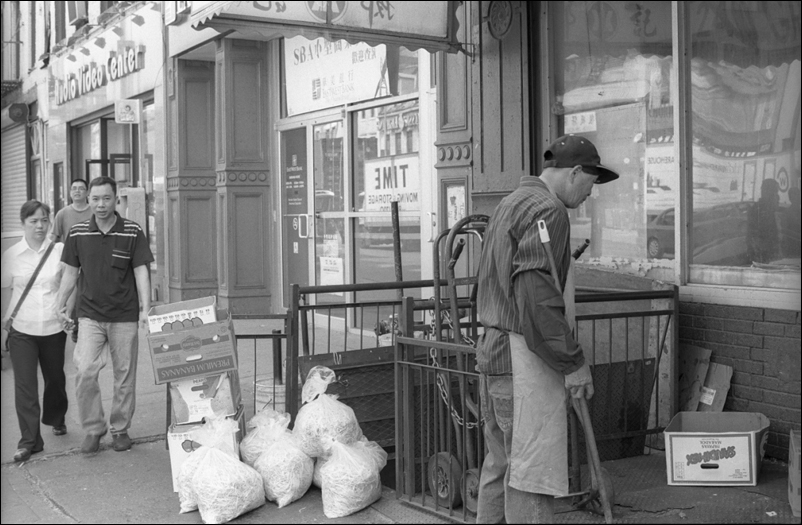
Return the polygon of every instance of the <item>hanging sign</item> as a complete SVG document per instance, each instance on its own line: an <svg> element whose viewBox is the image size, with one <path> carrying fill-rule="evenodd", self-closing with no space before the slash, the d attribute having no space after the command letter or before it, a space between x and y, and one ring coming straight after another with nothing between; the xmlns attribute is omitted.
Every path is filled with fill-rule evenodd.
<svg viewBox="0 0 802 525"><path fill-rule="evenodd" d="M220 31L262 32L266 37L275 37L277 31L287 37L314 32L327 35L330 40L346 39L351 42L367 42L374 45L382 43L402 45L412 49L424 48L430 51L456 51L460 47L455 37L457 24L455 17L456 2L430 0L426 2L380 1L223 1L211 2L194 7L190 18L192 27L199 29L210 27Z"/></svg>
<svg viewBox="0 0 802 525"><path fill-rule="evenodd" d="M137 99L127 99L115 101L115 122L121 124L140 124L141 104L141 100Z"/></svg>
<svg viewBox="0 0 802 525"><path fill-rule="evenodd" d="M287 82L287 107L288 115L294 115L343 104L367 100L386 94L386 75L382 75L382 67L385 63L386 53L384 44L372 47L364 43L350 44L344 40L330 42L321 37L311 41L303 36L285 39L285 54L284 59Z"/></svg>

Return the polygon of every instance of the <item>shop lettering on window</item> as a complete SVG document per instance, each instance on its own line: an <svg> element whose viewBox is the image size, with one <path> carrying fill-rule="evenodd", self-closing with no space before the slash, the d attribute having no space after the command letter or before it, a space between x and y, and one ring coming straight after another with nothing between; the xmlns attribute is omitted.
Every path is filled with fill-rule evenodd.
<svg viewBox="0 0 802 525"><path fill-rule="evenodd" d="M393 20L395 8L390 0L386 0L384 1L361 1L361 8L367 12L370 27L372 27L374 18L387 18L387 20Z"/></svg>

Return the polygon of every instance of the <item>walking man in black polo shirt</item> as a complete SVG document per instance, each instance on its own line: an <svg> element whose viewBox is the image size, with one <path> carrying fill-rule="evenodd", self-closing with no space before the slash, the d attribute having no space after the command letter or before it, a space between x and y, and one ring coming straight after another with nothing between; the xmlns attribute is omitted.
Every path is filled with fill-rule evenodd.
<svg viewBox="0 0 802 525"><path fill-rule="evenodd" d="M79 333L74 355L76 370L76 395L80 418L86 435L81 450L85 453L97 453L101 439L108 431L103 409L98 377L107 360L104 348L108 345L114 373L114 391L110 421L114 451L126 451L132 446L128 433L135 407L135 394L138 348L138 329L147 327L147 315L150 305L149 263L154 260L143 230L137 223L121 217L116 211L117 190L115 181L107 176L91 180L89 187L89 203L94 215L89 220L73 225L66 239L62 259L66 266L55 306L66 327L71 321L65 305L77 282L81 299L78 311Z"/></svg>

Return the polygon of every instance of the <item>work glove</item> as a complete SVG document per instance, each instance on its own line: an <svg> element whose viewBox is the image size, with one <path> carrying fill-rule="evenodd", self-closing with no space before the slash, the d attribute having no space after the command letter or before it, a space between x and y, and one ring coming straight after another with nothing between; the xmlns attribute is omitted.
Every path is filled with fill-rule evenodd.
<svg viewBox="0 0 802 525"><path fill-rule="evenodd" d="M587 361L579 369L569 374L565 375L565 386L570 392L572 398L580 399L583 397L587 400L591 399L594 393L592 376Z"/></svg>

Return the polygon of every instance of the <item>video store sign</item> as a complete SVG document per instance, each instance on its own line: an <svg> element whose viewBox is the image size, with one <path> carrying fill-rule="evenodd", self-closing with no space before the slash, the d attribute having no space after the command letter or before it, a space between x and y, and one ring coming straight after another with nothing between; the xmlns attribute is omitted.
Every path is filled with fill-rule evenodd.
<svg viewBox="0 0 802 525"><path fill-rule="evenodd" d="M111 81L115 81L144 68L145 46L140 45L135 48L126 46L117 51L110 52L108 59L102 64L92 62L79 68L77 72L67 73L63 79L56 80L56 91L55 96L57 105L61 105L106 85Z"/></svg>

